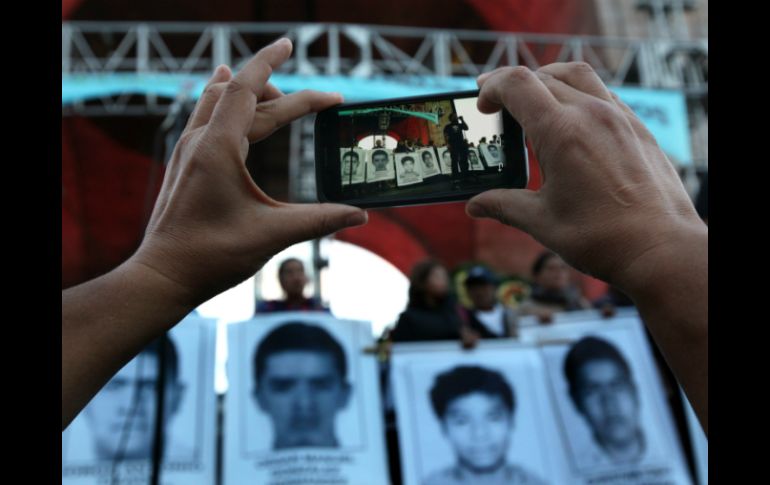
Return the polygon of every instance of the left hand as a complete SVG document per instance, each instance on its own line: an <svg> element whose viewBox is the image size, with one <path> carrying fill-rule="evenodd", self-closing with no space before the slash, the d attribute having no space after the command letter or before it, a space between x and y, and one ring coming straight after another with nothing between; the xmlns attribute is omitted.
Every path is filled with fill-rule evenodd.
<svg viewBox="0 0 770 485"><path fill-rule="evenodd" d="M290 204L277 201L267 196L254 182L244 165L250 143L261 140L288 123L307 114L330 107L343 101L339 94L304 91L285 95L268 82L269 76L291 55L292 45L288 39L282 39L260 50L234 78L226 67L219 67L208 84L174 150L143 241L127 264L159 273L184 303L193 307L255 274L273 255L293 244L327 235L346 227L364 224L367 219L366 213L358 208L335 204Z"/></svg>

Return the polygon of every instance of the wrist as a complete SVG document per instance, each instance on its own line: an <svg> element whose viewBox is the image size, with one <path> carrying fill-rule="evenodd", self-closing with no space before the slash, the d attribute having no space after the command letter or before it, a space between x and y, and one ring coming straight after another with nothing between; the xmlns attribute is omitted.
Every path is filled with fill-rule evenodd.
<svg viewBox="0 0 770 485"><path fill-rule="evenodd" d="M167 272L163 271L160 266L153 263L151 259L137 253L130 258L116 270L129 281L135 282L140 292L150 298L162 300L179 313L186 315L206 300L196 294L191 287L187 286Z"/></svg>
<svg viewBox="0 0 770 485"><path fill-rule="evenodd" d="M699 220L689 220L670 229L658 231L659 236L616 273L612 275L610 283L620 288L636 302L637 306L644 304L659 304L665 301L675 301L670 297L675 294L695 293L694 285L707 287L708 279L708 227ZM677 303L685 303L681 299Z"/></svg>

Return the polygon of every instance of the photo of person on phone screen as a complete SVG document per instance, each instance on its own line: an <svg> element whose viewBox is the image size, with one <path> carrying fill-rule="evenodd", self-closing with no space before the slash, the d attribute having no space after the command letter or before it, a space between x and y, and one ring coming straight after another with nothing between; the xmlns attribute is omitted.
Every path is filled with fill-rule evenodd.
<svg viewBox="0 0 770 485"><path fill-rule="evenodd" d="M433 148L429 148L420 150L420 156L422 163L423 178L429 177L440 174L440 170L434 160L434 152Z"/></svg>
<svg viewBox="0 0 770 485"><path fill-rule="evenodd" d="M364 174L363 165L361 161L360 149L341 149L342 165L342 181L343 185L353 183L360 183L364 181Z"/></svg>
<svg viewBox="0 0 770 485"><path fill-rule="evenodd" d="M398 185L401 186L414 184L422 182L423 178L421 174L417 169L414 156L410 154L399 154L397 157L397 165L398 169L397 176Z"/></svg>

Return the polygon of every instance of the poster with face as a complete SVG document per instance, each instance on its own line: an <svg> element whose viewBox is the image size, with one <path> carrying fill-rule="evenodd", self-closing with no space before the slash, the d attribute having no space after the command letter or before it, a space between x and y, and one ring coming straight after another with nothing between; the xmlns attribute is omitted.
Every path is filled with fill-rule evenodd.
<svg viewBox="0 0 770 485"><path fill-rule="evenodd" d="M154 429L157 404L158 365L160 352L165 352L165 396L163 424L164 440L161 480L163 484L210 484L215 482L215 440L216 397L214 386L215 320L190 315L170 331L168 340L155 340L111 378L62 434L62 485L91 485L111 483L149 483L152 465Z"/></svg>
<svg viewBox="0 0 770 485"><path fill-rule="evenodd" d="M563 472L564 457L561 453L549 395L544 378L544 368L536 348L509 341L483 342L471 351L462 350L458 345L445 343L398 344L393 347L391 378L393 384L404 485L505 484L555 484L568 483Z"/></svg>
<svg viewBox="0 0 770 485"><path fill-rule="evenodd" d="M423 178L426 178L441 174L441 170L437 161L434 148L430 147L419 150L416 154L421 162Z"/></svg>
<svg viewBox="0 0 770 485"><path fill-rule="evenodd" d="M488 166L498 166L502 164L502 152L499 145L495 144L479 143L479 150L483 156Z"/></svg>
<svg viewBox="0 0 770 485"><path fill-rule="evenodd" d="M397 182L397 186L407 186L423 182L423 176L421 168L421 163L417 162L419 158L417 153L397 153L395 160L396 164Z"/></svg>
<svg viewBox="0 0 770 485"><path fill-rule="evenodd" d="M484 167L479 157L478 149L474 147L469 147L468 152L468 163L471 171L483 171Z"/></svg>
<svg viewBox="0 0 770 485"><path fill-rule="evenodd" d="M364 182L365 174L365 161L364 163L365 150L357 148L340 148L341 166L342 185L346 185L360 183Z"/></svg>
<svg viewBox="0 0 770 485"><path fill-rule="evenodd" d="M226 397L224 456L224 485L267 483L276 485L302 483L369 484L376 485L389 483L385 454L383 425L375 357L362 351L374 343L369 323L339 320L325 313L288 312L258 317L229 327L228 372L229 387Z"/></svg>
<svg viewBox="0 0 770 485"><path fill-rule="evenodd" d="M366 174L366 182L376 182L395 179L395 174L394 159L392 149L376 148L375 149L366 151L366 161L367 165Z"/></svg>
<svg viewBox="0 0 770 485"><path fill-rule="evenodd" d="M570 483L645 484L656 483L691 484L692 480L687 470L671 415L665 400L662 383L638 316L627 316L603 319L595 311L593 319L587 318L586 312L573 318L564 315L561 321L548 326L520 328L520 336L524 341L539 343L548 374L548 379L556 405L556 414L563 438L562 445L567 455L571 473Z"/></svg>
<svg viewBox="0 0 770 485"><path fill-rule="evenodd" d="M451 175L452 171L452 166L451 153L448 147L442 147L438 149L440 162L440 166L442 174Z"/></svg>

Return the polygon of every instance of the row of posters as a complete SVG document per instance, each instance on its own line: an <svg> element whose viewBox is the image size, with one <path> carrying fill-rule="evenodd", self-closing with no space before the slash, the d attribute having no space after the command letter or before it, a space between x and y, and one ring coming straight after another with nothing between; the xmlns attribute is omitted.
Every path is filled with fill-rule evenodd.
<svg viewBox="0 0 770 485"><path fill-rule="evenodd" d="M564 319L552 325L523 327L519 340L482 341L474 350L463 350L454 342L394 344L388 384L394 395L402 479L404 485L501 484L692 484L653 359L638 316L631 314L606 320L594 315ZM228 388L223 409L222 476L215 475L214 321L190 316L170 332L166 350L167 379L163 484L318 484L383 485L391 483L385 442L378 362L369 350L374 344L369 323L338 320L327 314L287 313L264 316L228 326ZM148 483L153 423L158 347L143 352L116 375L62 435L63 484Z"/></svg>
<svg viewBox="0 0 770 485"><path fill-rule="evenodd" d="M452 155L448 147L429 147L406 153L395 153L392 149L380 148L369 149L355 148L340 148L342 184L370 183L386 181L395 179L398 186L413 185L440 174L452 175ZM468 148L468 171L485 171L484 162L489 167L502 165L502 152L498 144L485 144Z"/></svg>

